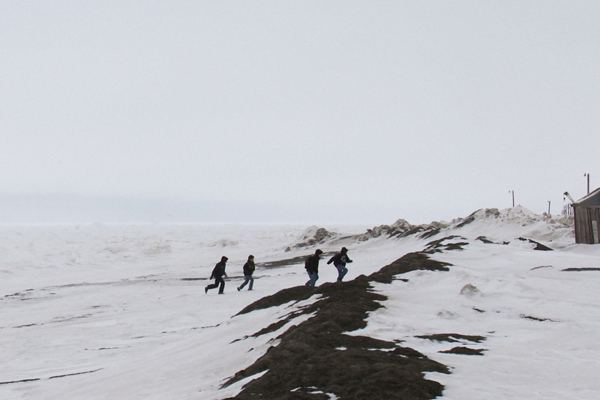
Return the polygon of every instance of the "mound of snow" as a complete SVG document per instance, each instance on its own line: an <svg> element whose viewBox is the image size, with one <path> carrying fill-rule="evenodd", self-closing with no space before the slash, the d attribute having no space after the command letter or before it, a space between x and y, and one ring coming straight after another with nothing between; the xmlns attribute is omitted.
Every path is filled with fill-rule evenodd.
<svg viewBox="0 0 600 400"><path fill-rule="evenodd" d="M539 215L521 206L500 210L493 208L486 208L477 210L465 218L456 219L450 222L433 222L429 224L413 225L401 218L391 225L381 225L368 230L364 234L356 236L357 241L361 242L380 237L395 238L401 238L413 235L418 238L425 239L442 234L446 236L457 235L475 238L491 243L507 243L518 238L525 238L548 243L552 242L554 247L561 247L574 243L574 222L572 216L562 216L555 218L546 214Z"/></svg>
<svg viewBox="0 0 600 400"><path fill-rule="evenodd" d="M305 230L301 236L295 243L291 245L286 248L286 252L293 249L297 249L309 247L317 245L323 243L328 240L335 238L337 235L337 233L331 232L324 228L320 228L317 226L311 226Z"/></svg>
<svg viewBox="0 0 600 400"><path fill-rule="evenodd" d="M572 216L562 216L555 218L546 214L539 215L521 206L500 210L494 208L478 210L465 218L452 221L448 229L452 230L471 231L478 232L495 241L509 241L519 237L524 237L541 241L552 242L559 242L559 244L571 244L574 240L574 222Z"/></svg>

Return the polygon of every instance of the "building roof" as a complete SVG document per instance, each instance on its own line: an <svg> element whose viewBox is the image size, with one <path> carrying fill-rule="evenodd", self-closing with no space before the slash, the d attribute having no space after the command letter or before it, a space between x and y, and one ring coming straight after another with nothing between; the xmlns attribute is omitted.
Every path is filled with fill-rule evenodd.
<svg viewBox="0 0 600 400"><path fill-rule="evenodd" d="M573 205L577 207L600 208L600 188L598 188L586 196L577 201L577 202Z"/></svg>

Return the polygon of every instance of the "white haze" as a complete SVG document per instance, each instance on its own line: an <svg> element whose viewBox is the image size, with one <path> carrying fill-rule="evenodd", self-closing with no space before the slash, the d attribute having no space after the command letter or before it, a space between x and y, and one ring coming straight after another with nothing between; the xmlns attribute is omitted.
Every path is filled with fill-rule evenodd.
<svg viewBox="0 0 600 400"><path fill-rule="evenodd" d="M187 222L383 223L401 217L420 223L463 216L480 207L511 207L513 189L517 203L533 211L559 213L567 190L577 199L586 194L586 173L591 173L591 186L598 186L600 47L600 2L559 0L482 2L474 1L273 1L234 2L177 0L81 1L1 1L0 8L0 223Z"/></svg>

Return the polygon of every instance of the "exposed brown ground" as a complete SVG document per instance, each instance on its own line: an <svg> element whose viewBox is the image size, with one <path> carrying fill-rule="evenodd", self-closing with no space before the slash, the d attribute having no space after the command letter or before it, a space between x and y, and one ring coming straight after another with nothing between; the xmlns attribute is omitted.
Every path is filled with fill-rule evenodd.
<svg viewBox="0 0 600 400"><path fill-rule="evenodd" d="M383 341L367 337L344 334L365 327L368 313L382 307L387 297L372 291L371 282L390 283L399 275L409 271L421 269L447 271L449 265L432 260L424 253L410 253L369 276L362 275L352 281L340 283L329 283L313 288L303 286L290 288L257 301L239 313L242 314L295 301L302 301L318 294L321 298L311 305L258 332L254 336L276 331L289 320L303 313L315 314L308 320L289 329L279 337L281 343L271 348L254 364L238 373L223 385L225 387L247 377L266 371L264 375L248 383L234 399L323 400L331 398L327 393L335 394L341 400L355 400L432 399L442 394L443 386L437 382L425 379L424 372L431 371L449 373L448 368L416 351L393 342Z"/></svg>

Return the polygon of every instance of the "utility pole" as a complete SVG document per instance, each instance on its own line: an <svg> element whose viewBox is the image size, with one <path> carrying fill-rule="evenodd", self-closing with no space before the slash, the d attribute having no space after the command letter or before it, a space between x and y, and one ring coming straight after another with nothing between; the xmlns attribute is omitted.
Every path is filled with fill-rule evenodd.
<svg viewBox="0 0 600 400"><path fill-rule="evenodd" d="M591 193L590 192L590 174L588 173L584 173L584 177L587 177L587 194Z"/></svg>
<svg viewBox="0 0 600 400"><path fill-rule="evenodd" d="M548 216L552 215L551 214L551 201L548 201Z"/></svg>
<svg viewBox="0 0 600 400"><path fill-rule="evenodd" d="M512 193L512 206L514 209L515 205L514 194L514 190L509 190L509 193Z"/></svg>

